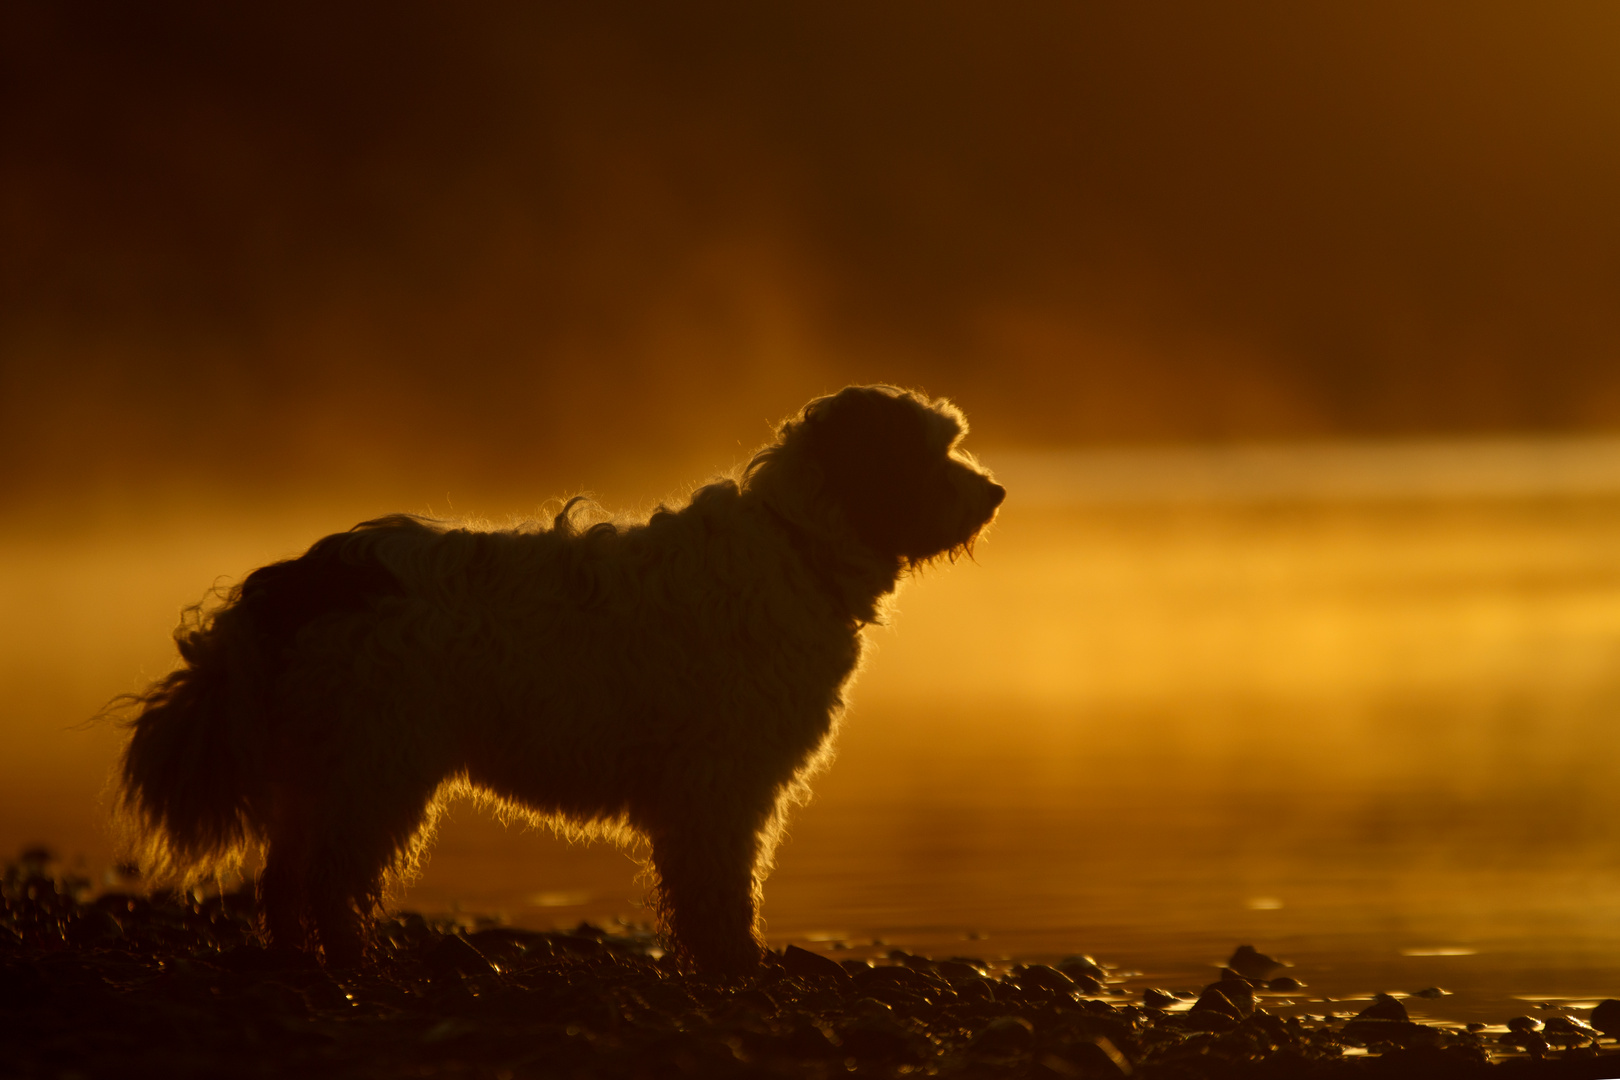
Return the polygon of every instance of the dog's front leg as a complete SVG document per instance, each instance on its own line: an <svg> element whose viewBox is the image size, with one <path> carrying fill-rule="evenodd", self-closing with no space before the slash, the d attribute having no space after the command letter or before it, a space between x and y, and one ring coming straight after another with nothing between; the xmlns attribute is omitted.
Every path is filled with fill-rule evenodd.
<svg viewBox="0 0 1620 1080"><path fill-rule="evenodd" d="M674 954L682 965L720 974L749 974L758 968L764 947L756 926L761 884L756 874L761 842L754 823L709 821L684 822L652 835L652 859L656 875L655 904L661 930Z"/></svg>

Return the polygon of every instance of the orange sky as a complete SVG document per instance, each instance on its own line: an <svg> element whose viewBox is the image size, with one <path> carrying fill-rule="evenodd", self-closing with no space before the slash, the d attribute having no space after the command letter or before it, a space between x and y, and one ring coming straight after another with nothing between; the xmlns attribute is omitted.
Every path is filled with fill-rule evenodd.
<svg viewBox="0 0 1620 1080"><path fill-rule="evenodd" d="M0 476L14 504L108 492L383 486L434 494L591 484L651 468L653 487L738 458L804 398L853 379L919 383L964 403L982 447L1400 433L1608 429L1620 423L1620 63L1620 11L1608 4L981 3L393 4L284 3L247 9L165 0L122 13L115 6L25 0L7 7L0 38Z"/></svg>

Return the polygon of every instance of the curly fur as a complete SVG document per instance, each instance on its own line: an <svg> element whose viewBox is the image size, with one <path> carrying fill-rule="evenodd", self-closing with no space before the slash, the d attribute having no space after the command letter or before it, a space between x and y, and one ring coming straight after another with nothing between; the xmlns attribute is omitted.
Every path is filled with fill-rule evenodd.
<svg viewBox="0 0 1620 1080"><path fill-rule="evenodd" d="M957 445L967 426L952 404L889 387L853 387L809 403L738 476L699 488L678 511L661 507L643 522L610 521L576 498L547 526L493 530L405 515L388 516L320 540L302 557L264 567L188 615L176 635L183 665L139 697L121 767L122 803L146 866L174 881L195 879L236 863L252 844L265 846L259 893L265 929L274 944L321 948L332 962L356 962L388 879L409 870L429 838L446 791L464 789L560 828L649 844L655 910L672 951L687 965L722 972L748 971L760 958L758 899L786 811L827 758L863 637L908 569L968 550L1005 494Z"/></svg>

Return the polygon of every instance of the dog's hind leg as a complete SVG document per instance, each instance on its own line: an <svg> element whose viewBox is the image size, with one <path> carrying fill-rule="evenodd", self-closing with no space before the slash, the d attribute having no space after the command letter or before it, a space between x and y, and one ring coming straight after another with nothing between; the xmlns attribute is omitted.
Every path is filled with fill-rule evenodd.
<svg viewBox="0 0 1620 1080"><path fill-rule="evenodd" d="M286 790L279 792L258 892L264 928L272 947L310 949L317 940L329 963L352 967L363 958L366 918L379 894L390 853L385 848L373 858L364 853L376 846L362 843L342 826L348 820L321 807L308 792Z"/></svg>
<svg viewBox="0 0 1620 1080"><path fill-rule="evenodd" d="M371 903L366 896L379 886L368 887L330 873L331 862L326 858L319 858L311 889L311 909L318 938L328 964L339 967L355 967L363 961Z"/></svg>
<svg viewBox="0 0 1620 1080"><path fill-rule="evenodd" d="M727 974L746 974L757 969L764 949L756 927L761 884L755 873L760 844L755 826L749 822L710 822L701 824L684 822L652 835L652 860L657 880L654 900L662 931L679 961L705 971Z"/></svg>
<svg viewBox="0 0 1620 1080"><path fill-rule="evenodd" d="M396 773L389 788L352 783L337 786L326 792L317 820L323 824L312 842L309 877L309 903L315 930L328 965L351 967L363 961L375 916L383 900L384 882L391 869L402 864L426 825L436 784L424 775L404 783ZM362 776L388 776L380 764L361 771Z"/></svg>
<svg viewBox="0 0 1620 1080"><path fill-rule="evenodd" d="M260 876L257 888L262 927L271 947L278 949L305 949L309 943L308 904L309 841L305 813L283 794L278 800L276 816L268 832L264 869Z"/></svg>

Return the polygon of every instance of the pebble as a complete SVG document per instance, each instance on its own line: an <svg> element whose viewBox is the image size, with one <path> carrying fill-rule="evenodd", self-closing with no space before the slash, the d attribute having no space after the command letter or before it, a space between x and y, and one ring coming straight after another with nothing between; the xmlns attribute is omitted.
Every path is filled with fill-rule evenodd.
<svg viewBox="0 0 1620 1080"><path fill-rule="evenodd" d="M1372 1020L1409 1021L1409 1015L1404 1005L1399 999L1387 994L1375 994L1373 1003L1364 1009L1353 1018L1357 1020Z"/></svg>
<svg viewBox="0 0 1620 1080"><path fill-rule="evenodd" d="M1587 1042L1596 1042L1599 1033L1589 1023L1568 1015L1554 1015L1544 1021L1541 1034L1551 1042L1557 1042L1563 1045L1576 1045Z"/></svg>
<svg viewBox="0 0 1620 1080"><path fill-rule="evenodd" d="M1034 1025L1027 1019L1020 1016L1001 1016L992 1020L974 1035L970 1043L971 1048L983 1053L1001 1055L1014 1054L1028 1048L1034 1042Z"/></svg>
<svg viewBox="0 0 1620 1080"><path fill-rule="evenodd" d="M497 969L463 937L455 935L444 935L422 955L422 964L430 972L439 976L456 973L478 975L492 974Z"/></svg>
<svg viewBox="0 0 1620 1080"><path fill-rule="evenodd" d="M1178 999L1172 992L1155 988L1145 988L1142 993L1143 1005L1147 1007L1164 1009L1177 1003Z"/></svg>
<svg viewBox="0 0 1620 1080"><path fill-rule="evenodd" d="M1227 966L1245 978L1262 981L1272 978L1286 965L1265 954L1257 952L1252 945L1239 945L1227 962Z"/></svg>
<svg viewBox="0 0 1620 1080"><path fill-rule="evenodd" d="M844 967L831 959L790 944L783 952L782 965L787 974L803 977L818 978L827 978L842 982L851 981L852 977Z"/></svg>
<svg viewBox="0 0 1620 1080"><path fill-rule="evenodd" d="M1099 980L1106 978L1106 970L1090 955L1067 955L1058 964L1054 965L1058 970L1072 977L1077 974L1083 974Z"/></svg>
<svg viewBox="0 0 1620 1080"><path fill-rule="evenodd" d="M1206 987L1192 1007L1192 1012L1221 1014L1236 1019L1241 1019L1253 1011L1254 1003L1252 992L1244 985L1241 993L1232 982L1216 982Z"/></svg>
<svg viewBox="0 0 1620 1080"><path fill-rule="evenodd" d="M1008 978L1024 989L1035 988L1058 993L1070 993L1076 989L1075 982L1065 974L1050 967L1039 964L1014 966Z"/></svg>
<svg viewBox="0 0 1620 1080"><path fill-rule="evenodd" d="M1597 1030L1606 1035L1620 1036L1620 1000L1612 999L1605 999L1596 1006L1590 1015L1590 1023Z"/></svg>

